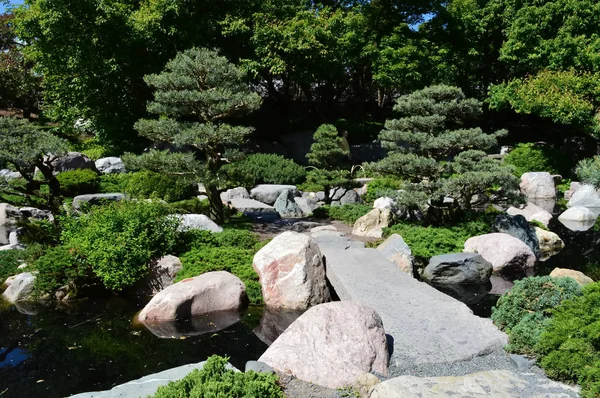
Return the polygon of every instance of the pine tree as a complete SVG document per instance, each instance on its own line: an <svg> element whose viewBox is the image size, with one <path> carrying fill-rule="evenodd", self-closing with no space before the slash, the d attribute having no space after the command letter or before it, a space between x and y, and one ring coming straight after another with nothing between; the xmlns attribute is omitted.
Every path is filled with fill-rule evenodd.
<svg viewBox="0 0 600 398"><path fill-rule="evenodd" d="M337 190L347 187L350 184L349 171L341 169L349 154L348 150L344 148L342 137L339 136L336 127L327 123L319 127L313 136L314 141L307 156L308 161L314 168L307 173L307 185L323 189L325 196L324 202L327 204L331 203L332 198Z"/></svg>
<svg viewBox="0 0 600 398"><path fill-rule="evenodd" d="M490 200L493 188L498 188L507 196L518 187L518 182L511 172L510 168L502 166L498 161L488 158L484 151L497 145L497 139L507 134L507 130L501 130L491 134L485 133L478 127L470 127L466 124L481 114L481 104L478 100L466 98L459 88L449 86L437 85L398 98L394 110L402 115L401 118L386 121L385 128L379 135L383 148L388 151L388 156L370 167L381 173L398 176L407 182L406 189L401 194L400 203L407 205L418 205L422 208L447 196L453 197L461 208L470 209L473 197L478 194Z"/></svg>
<svg viewBox="0 0 600 398"><path fill-rule="evenodd" d="M144 168L202 182L206 188L212 216L218 223L224 220L224 207L220 197L220 189L224 188L221 167L239 157L238 148L245 143L248 136L253 130L249 127L229 124L225 122L257 110L262 100L259 95L250 91L249 86L243 82L244 75L242 71L216 52L208 49L194 48L177 55L174 59L168 62L163 73L145 76L146 84L155 89L154 100L148 104L148 112L159 115L159 119L152 120L144 119L138 121L134 126L140 135L159 142L166 142L185 149L181 152L159 151L154 150L137 157L129 155L124 158L132 168Z"/></svg>

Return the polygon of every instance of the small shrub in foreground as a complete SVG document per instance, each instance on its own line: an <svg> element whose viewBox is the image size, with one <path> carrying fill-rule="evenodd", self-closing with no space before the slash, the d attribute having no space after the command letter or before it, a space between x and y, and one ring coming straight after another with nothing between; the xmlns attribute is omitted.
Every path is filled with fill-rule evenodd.
<svg viewBox="0 0 600 398"><path fill-rule="evenodd" d="M554 278L547 276L529 277L516 282L511 290L504 294L493 309L491 318L497 326L509 335L509 345L505 348L510 352L525 354L532 354L535 346L539 339L544 327L550 316L551 310L559 305L564 301L581 295L581 287L571 278Z"/></svg>
<svg viewBox="0 0 600 398"><path fill-rule="evenodd" d="M587 285L583 289L583 295L564 302L553 310L551 319L548 323L535 348L540 363L549 376L563 381L579 383L582 387L581 396L585 398L600 397L600 349L597 338L600 334L600 282Z"/></svg>
<svg viewBox="0 0 600 398"><path fill-rule="evenodd" d="M251 372L235 372L226 368L228 358L210 356L201 370L195 370L179 381L171 382L167 385L159 388L153 398L173 398L178 397L201 398L205 397L250 398L285 398L284 394L278 384L278 377L272 374Z"/></svg>

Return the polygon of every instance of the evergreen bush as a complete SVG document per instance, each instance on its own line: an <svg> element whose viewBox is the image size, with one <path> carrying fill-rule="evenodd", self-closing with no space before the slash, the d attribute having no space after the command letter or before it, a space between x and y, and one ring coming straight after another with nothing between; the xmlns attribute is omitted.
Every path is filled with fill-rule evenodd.
<svg viewBox="0 0 600 398"><path fill-rule="evenodd" d="M380 178L369 182L367 185L367 192L364 198L365 202L369 203L373 203L377 199L383 196L389 195L390 196L396 196L396 191L400 189L401 185L401 181L393 178Z"/></svg>
<svg viewBox="0 0 600 398"><path fill-rule="evenodd" d="M28 246L25 250L16 249L0 251L0 287L5 281L7 277L15 275L19 272L18 266L24 263L31 265L38 257L42 255L43 247L38 244L33 244Z"/></svg>
<svg viewBox="0 0 600 398"><path fill-rule="evenodd" d="M581 396L585 398L600 397L600 351L598 340L600 333L600 282L587 285L583 289L583 295L566 300L552 311L552 317L541 335L535 348L540 363L548 376L562 381L579 383L582 387Z"/></svg>
<svg viewBox="0 0 600 398"><path fill-rule="evenodd" d="M98 174L92 170L86 169L80 169L76 170L72 170L63 172L56 177L60 184L61 193L63 196L72 198L79 195L97 193L99 189L99 183L100 179Z"/></svg>
<svg viewBox="0 0 600 398"><path fill-rule="evenodd" d="M169 385L159 387L153 398L173 398L177 397L202 398L284 398L285 396L277 383L279 378L274 374L250 372L236 372L226 368L228 357L210 356L202 369L195 370L182 379L168 384Z"/></svg>
<svg viewBox="0 0 600 398"><path fill-rule="evenodd" d="M146 170L137 172L131 174L124 189L125 193L134 198L146 199L147 198L164 200L167 202L176 202L191 198L196 194L197 190L195 184L183 181L175 177Z"/></svg>
<svg viewBox="0 0 600 398"><path fill-rule="evenodd" d="M569 165L565 163L565 155L547 145L532 143L520 143L502 159L505 164L514 166L514 174L518 177L527 172L548 172L551 174L562 174L569 173Z"/></svg>
<svg viewBox="0 0 600 398"><path fill-rule="evenodd" d="M577 165L576 170L576 174L580 181L585 184L590 184L597 188L600 188L600 156L595 156L592 158L584 159L580 161Z"/></svg>
<svg viewBox="0 0 600 398"><path fill-rule="evenodd" d="M243 186L249 189L258 184L271 184L296 185L304 182L307 174L305 168L291 160L276 154L255 153L248 156L238 161L222 167L232 185Z"/></svg>
<svg viewBox="0 0 600 398"><path fill-rule="evenodd" d="M63 286L68 285L80 286L98 280L93 274L90 266L78 256L76 250L63 245L50 248L39 258L33 264L38 273L35 282L35 289L40 294L53 292Z"/></svg>
<svg viewBox="0 0 600 398"><path fill-rule="evenodd" d="M493 309L491 318L497 326L509 335L509 343L506 349L511 352L522 354L532 354L546 323L550 317L551 311L564 301L581 295L581 287L571 278L554 278L546 276L530 277L516 281L512 289L504 294Z"/></svg>
<svg viewBox="0 0 600 398"><path fill-rule="evenodd" d="M326 205L316 209L313 212L313 216L317 218L326 219L328 218L341 221L352 226L361 217L365 215L372 210L372 206L363 204L346 204L348 205L336 206L332 206Z"/></svg>

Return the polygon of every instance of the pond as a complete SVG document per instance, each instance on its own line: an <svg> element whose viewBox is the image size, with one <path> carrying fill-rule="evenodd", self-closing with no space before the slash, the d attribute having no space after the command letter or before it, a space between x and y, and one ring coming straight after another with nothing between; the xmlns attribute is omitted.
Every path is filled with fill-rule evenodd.
<svg viewBox="0 0 600 398"><path fill-rule="evenodd" d="M142 326L132 325L132 317L145 305L146 301L133 301L120 298L101 300L86 300L60 308L19 308L13 306L0 310L0 398L42 397L47 398L68 396L79 392L105 390L117 385L146 375L182 365L202 361L214 354L230 357L230 362L238 368L243 369L247 360L256 360L268 347L252 330L260 326L262 308L252 307L242 314L240 321L220 331L198 335L190 335L172 339L159 338ZM37 313L29 316L21 312ZM193 329L193 325L188 325L187 330Z"/></svg>

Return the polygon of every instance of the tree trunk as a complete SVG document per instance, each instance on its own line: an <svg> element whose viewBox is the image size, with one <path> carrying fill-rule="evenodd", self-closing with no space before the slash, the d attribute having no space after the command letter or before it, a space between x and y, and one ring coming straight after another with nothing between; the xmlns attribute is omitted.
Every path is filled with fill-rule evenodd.
<svg viewBox="0 0 600 398"><path fill-rule="evenodd" d="M205 186L210 206L210 216L217 224L221 225L224 221L224 206L220 196L220 193L218 187L214 185Z"/></svg>
<svg viewBox="0 0 600 398"><path fill-rule="evenodd" d="M60 184L56 177L54 176L52 166L42 161L37 161L36 165L44 177L47 182L49 189L48 206L52 212L57 212L60 207L60 199L61 195Z"/></svg>

